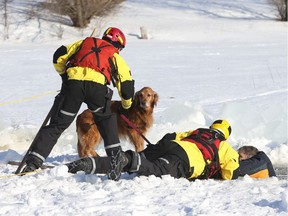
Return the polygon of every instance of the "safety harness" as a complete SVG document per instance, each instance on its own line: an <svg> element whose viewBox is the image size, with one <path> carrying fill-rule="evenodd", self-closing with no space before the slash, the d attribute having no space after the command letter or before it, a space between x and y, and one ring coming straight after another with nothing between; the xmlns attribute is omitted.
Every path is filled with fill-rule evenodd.
<svg viewBox="0 0 288 216"><path fill-rule="evenodd" d="M188 141L196 145L197 147L201 152L203 156L206 165L202 173L197 179L207 179L215 175L219 174L220 170L221 170L220 165L218 152L220 144L221 141L224 140L223 136L218 132L212 129L201 128L194 131L187 137L182 140L187 141Z"/></svg>
<svg viewBox="0 0 288 216"><path fill-rule="evenodd" d="M106 78L108 85L112 81L114 86L117 79L118 68L113 62L114 53L118 53L118 49L111 44L104 40L98 38L90 37L86 37L83 41L77 52L69 58L66 68L79 66L82 67L87 67L93 69L98 72L102 73Z"/></svg>

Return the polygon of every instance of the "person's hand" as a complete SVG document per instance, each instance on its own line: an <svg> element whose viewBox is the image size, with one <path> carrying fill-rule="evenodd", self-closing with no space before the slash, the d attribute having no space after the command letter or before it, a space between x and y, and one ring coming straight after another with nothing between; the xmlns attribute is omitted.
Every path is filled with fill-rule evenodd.
<svg viewBox="0 0 288 216"><path fill-rule="evenodd" d="M123 114L124 116L128 117L128 110L130 109L124 109L121 105L118 110L119 114Z"/></svg>
<svg viewBox="0 0 288 216"><path fill-rule="evenodd" d="M62 80L62 83L66 83L68 81L68 77L66 72L60 75Z"/></svg>
<svg viewBox="0 0 288 216"><path fill-rule="evenodd" d="M60 91L62 95L64 95L68 88L68 84L67 86L68 81L68 77L66 71L65 73L60 75L62 80L61 91Z"/></svg>
<svg viewBox="0 0 288 216"><path fill-rule="evenodd" d="M173 133L167 133L163 136L161 140L172 140L176 139L176 133L175 132Z"/></svg>

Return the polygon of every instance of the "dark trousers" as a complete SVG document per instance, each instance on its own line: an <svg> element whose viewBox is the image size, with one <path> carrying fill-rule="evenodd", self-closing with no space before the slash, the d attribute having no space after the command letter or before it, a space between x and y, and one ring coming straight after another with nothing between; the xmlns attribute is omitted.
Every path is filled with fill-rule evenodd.
<svg viewBox="0 0 288 216"><path fill-rule="evenodd" d="M172 177L179 178L184 177L185 179L186 175L184 169L183 161L179 160L179 157L178 157L174 155L166 155L153 161L148 160L140 154L141 161L138 161L140 166L138 170L133 172L137 173L138 175L142 175L146 176L153 175L160 177L163 175L171 175ZM110 157L93 157L96 166L95 173L102 174L107 174L108 170L111 169L110 163L111 163L112 158ZM128 169L124 169L129 171L129 167Z"/></svg>
<svg viewBox="0 0 288 216"><path fill-rule="evenodd" d="M61 134L68 128L75 118L83 102L87 104L88 108L93 112L95 122L104 141L105 147L119 143L116 114L111 113L110 106L113 92L106 86L94 82L86 81L68 80L62 87L60 94L55 98L54 105L54 111L51 117L49 125L45 126L39 131L39 135L35 141L35 144L32 149L32 152L36 153L46 159L52 150Z"/></svg>
<svg viewBox="0 0 288 216"><path fill-rule="evenodd" d="M163 175L170 175L173 177L177 178L186 177L186 173L185 175L183 160L182 162L176 155L166 155L164 156L152 161L147 160L145 157L141 156L141 164L138 171L137 172L138 175L142 175L146 176L153 175L160 177Z"/></svg>

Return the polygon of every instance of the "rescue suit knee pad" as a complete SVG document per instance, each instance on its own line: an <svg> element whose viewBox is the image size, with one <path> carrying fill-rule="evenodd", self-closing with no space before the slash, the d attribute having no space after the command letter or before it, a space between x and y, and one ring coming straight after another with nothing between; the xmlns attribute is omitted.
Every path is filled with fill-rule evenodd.
<svg viewBox="0 0 288 216"><path fill-rule="evenodd" d="M127 157L129 162L128 163L126 167L125 168L126 171L130 172L134 172L138 171L141 164L141 159L140 154L134 151L130 150L129 150L125 152L125 154Z"/></svg>

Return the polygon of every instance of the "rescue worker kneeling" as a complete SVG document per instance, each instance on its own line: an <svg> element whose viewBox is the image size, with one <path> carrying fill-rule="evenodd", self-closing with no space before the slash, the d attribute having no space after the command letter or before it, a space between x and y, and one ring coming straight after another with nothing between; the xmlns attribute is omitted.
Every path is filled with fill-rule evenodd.
<svg viewBox="0 0 288 216"><path fill-rule="evenodd" d="M263 151L259 151L256 147L252 146L244 146L238 149L239 159L240 168L239 169L239 176L243 176L248 175L253 178L266 178L276 176L273 166L269 158Z"/></svg>
<svg viewBox="0 0 288 216"><path fill-rule="evenodd" d="M139 153L129 150L122 154L118 154L115 160L110 157L91 157L85 158L66 164L70 173L75 173L79 171L83 171L88 174L97 173L107 174L107 172L111 173L111 168L110 164L121 161L125 165L123 170L115 170L115 173L127 171L132 173L135 172L139 175L147 176L152 175L159 177L163 175L170 175L176 178L186 178L190 180L199 179L206 179L210 178L227 180L238 178L239 171L238 154L230 145L227 140L231 133L231 126L226 120L217 120L209 128L201 128L185 132L176 132L166 134L156 145L149 144L146 149Z"/></svg>

